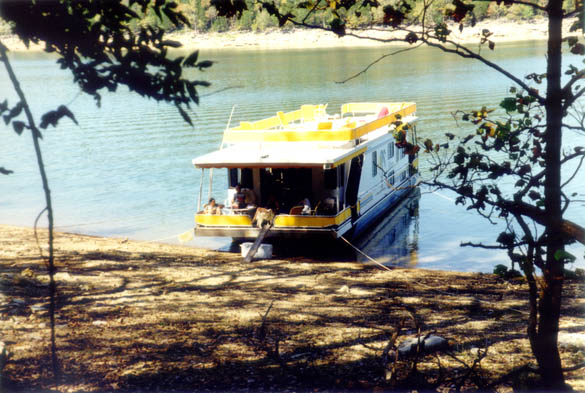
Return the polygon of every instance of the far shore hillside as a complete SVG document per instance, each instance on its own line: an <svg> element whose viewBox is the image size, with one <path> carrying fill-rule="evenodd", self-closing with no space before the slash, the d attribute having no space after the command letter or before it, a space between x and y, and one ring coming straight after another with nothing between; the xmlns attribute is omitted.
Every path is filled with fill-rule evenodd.
<svg viewBox="0 0 585 393"><path fill-rule="evenodd" d="M295 28L297 29L273 29L262 32L240 31L231 31L220 33L202 33L192 30L186 30L170 33L167 37L181 42L185 49L206 49L210 50L229 49L296 49L396 45L396 43L388 43L383 41L392 38L401 38L405 33L394 33L390 30L359 30L349 31L347 36L339 38L334 34L326 31ZM475 27L467 26L460 33L457 25L453 24L449 27L453 31L452 39L459 43L466 44L479 43L482 29L488 29L494 34L489 38L496 43L522 41L543 40L547 38L547 21L543 19L536 19L528 21L489 20L478 22ZM5 35L0 37L0 41L12 51L23 51L28 49L16 36ZM572 21L566 21L564 25L565 34L568 34ZM43 50L42 45L31 45L30 50Z"/></svg>

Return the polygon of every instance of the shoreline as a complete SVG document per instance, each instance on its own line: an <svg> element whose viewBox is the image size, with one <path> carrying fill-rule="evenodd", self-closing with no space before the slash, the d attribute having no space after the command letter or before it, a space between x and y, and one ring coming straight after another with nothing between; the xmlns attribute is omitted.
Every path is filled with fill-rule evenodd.
<svg viewBox="0 0 585 393"><path fill-rule="evenodd" d="M395 46L409 46L403 42L380 42L384 40L403 37L405 33L394 33L391 29L359 30L348 31L348 35L340 38L330 32L320 30L296 28L292 29L274 29L259 33L244 31L231 31L220 33L199 33L193 30L187 30L168 33L166 38L183 43L181 50L223 50L227 49L248 50L314 49ZM542 40L547 39L547 21L543 19L536 19L531 21L519 21L487 20L478 22L475 27L467 26L459 33L458 25L452 24L448 28L453 31L451 38L456 42L462 44L479 44L482 29L488 29L494 34L489 38L496 44L500 43ZM0 41L12 51L16 52L29 51L42 51L44 46L32 44L28 50L15 35L0 36ZM563 34L568 34L571 21L567 21L563 25ZM365 38L359 38L351 34L358 35Z"/></svg>

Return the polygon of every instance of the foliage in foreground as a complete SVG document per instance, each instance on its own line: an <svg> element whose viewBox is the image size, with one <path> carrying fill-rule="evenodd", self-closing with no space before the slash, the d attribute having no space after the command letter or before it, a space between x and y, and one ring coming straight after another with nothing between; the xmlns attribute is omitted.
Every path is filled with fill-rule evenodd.
<svg viewBox="0 0 585 393"><path fill-rule="evenodd" d="M98 0L94 1L42 0L0 1L0 14L10 27L12 32L28 46L31 42L44 44L45 52L56 54L60 68L69 70L81 91L92 96L99 108L101 101L101 91L115 92L121 86L125 86L131 91L148 98L174 105L184 120L191 125L191 118L187 111L199 101L198 87L210 85L205 81L196 80L182 72L188 69L204 70L212 65L211 61L199 60L197 50L186 57L170 56L169 49L181 47L180 43L165 39L165 31L158 23L143 25L136 29L129 27L134 20L143 20L149 13L154 13L160 22L167 20L177 28L189 22L179 10L175 2L164 0L130 0L124 1ZM46 263L50 279L49 283L51 340L51 366L56 385L60 384L55 331L56 293L53 225L54 221L51 195L40 144L43 129L56 126L61 119L68 118L77 124L75 116L66 106L61 105L41 116L40 121L35 118L10 62L7 49L0 40L0 60L4 65L18 99L16 103L0 102L0 113L6 125L11 125L15 133L21 135L26 131L30 131L42 182L46 205L41 211L37 219L46 212L48 219L48 253ZM0 166L0 174L9 175L13 171Z"/></svg>

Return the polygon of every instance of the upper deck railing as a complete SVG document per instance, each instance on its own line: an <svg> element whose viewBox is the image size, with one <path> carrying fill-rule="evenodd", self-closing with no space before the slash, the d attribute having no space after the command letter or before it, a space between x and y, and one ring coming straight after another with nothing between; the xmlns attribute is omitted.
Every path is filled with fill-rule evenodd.
<svg viewBox="0 0 585 393"><path fill-rule="evenodd" d="M340 114L333 116L326 114L326 105L303 105L300 109L290 112L278 112L275 116L253 122L241 122L239 126L227 129L224 134L224 143L253 142L302 142L349 141L357 139L369 133L416 112L416 104L412 102L400 102L396 103L348 103L342 105Z"/></svg>

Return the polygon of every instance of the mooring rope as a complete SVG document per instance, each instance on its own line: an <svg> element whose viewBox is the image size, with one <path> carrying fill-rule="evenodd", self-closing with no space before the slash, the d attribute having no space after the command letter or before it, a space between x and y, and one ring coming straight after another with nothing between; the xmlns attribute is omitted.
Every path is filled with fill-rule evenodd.
<svg viewBox="0 0 585 393"><path fill-rule="evenodd" d="M377 266L382 269L388 271L394 271L390 268L372 258L350 242L344 236L339 237L355 250L372 262ZM419 281L415 284L417 285L433 291L438 294L441 294L447 296L454 296L454 294L434 288ZM528 316L529 314L528 312L511 307L509 307L504 309ZM481 303L486 304L493 305L493 302L479 299L474 299ZM402 281L408 283L406 284L411 284L411 280L404 280Z"/></svg>

